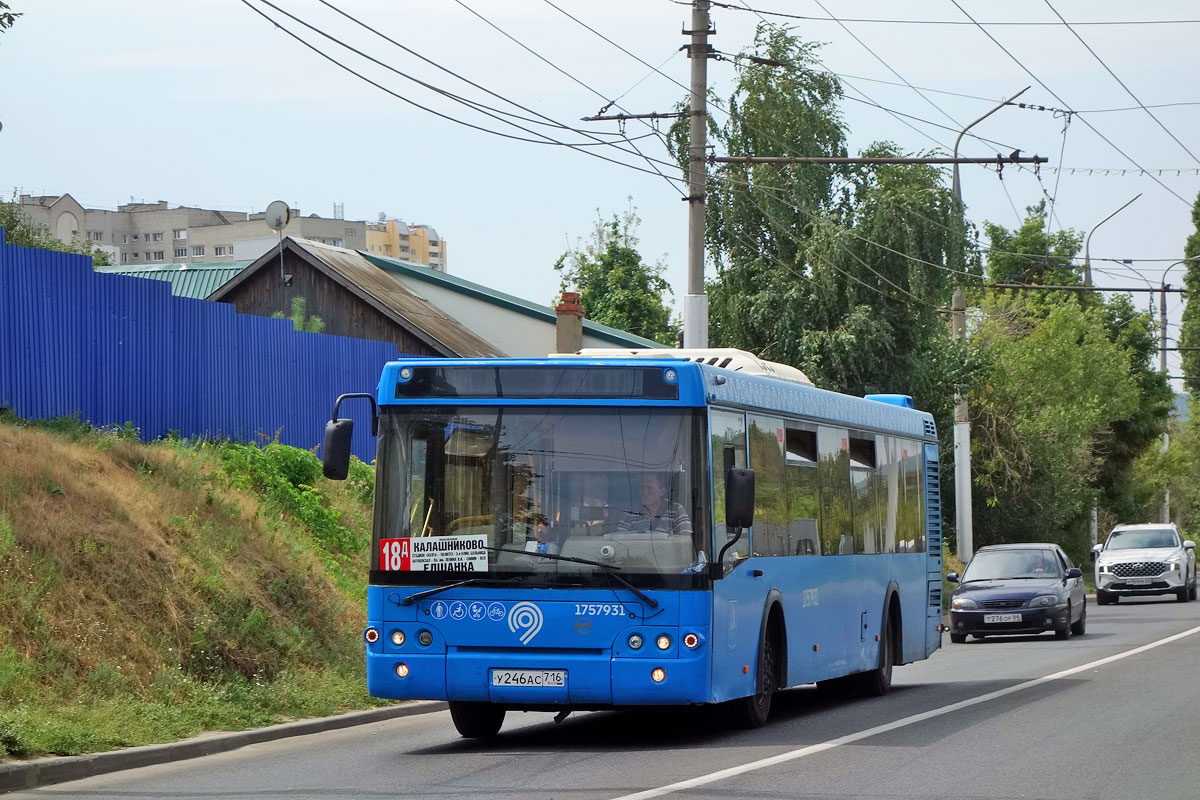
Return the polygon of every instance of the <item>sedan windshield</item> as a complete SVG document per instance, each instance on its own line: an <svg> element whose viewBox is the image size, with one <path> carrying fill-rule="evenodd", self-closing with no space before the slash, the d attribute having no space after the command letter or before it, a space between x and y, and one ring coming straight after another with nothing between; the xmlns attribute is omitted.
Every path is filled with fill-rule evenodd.
<svg viewBox="0 0 1200 800"><path fill-rule="evenodd" d="M1115 531L1110 534L1104 548L1110 550L1122 550L1148 548L1175 548L1179 546L1178 540L1174 531L1169 528L1153 529Z"/></svg>
<svg viewBox="0 0 1200 800"><path fill-rule="evenodd" d="M700 508L707 481L698 480L702 417L689 409L610 407L594 408L496 407L432 407L386 410L381 419L377 472L373 581L434 584L465 579L464 572L553 584L612 585L612 572L644 588L680 584L665 578L701 574L708 547L707 517Z"/></svg>
<svg viewBox="0 0 1200 800"><path fill-rule="evenodd" d="M1015 550L981 551L977 553L964 571L962 582L1014 579L1036 579L1061 577L1061 571L1054 553L1049 550L1023 549Z"/></svg>

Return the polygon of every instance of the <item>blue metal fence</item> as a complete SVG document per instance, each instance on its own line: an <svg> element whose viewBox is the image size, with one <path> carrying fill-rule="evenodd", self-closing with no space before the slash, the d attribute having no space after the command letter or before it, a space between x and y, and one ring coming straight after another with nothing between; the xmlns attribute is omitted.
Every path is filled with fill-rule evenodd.
<svg viewBox="0 0 1200 800"><path fill-rule="evenodd" d="M374 392L383 363L399 356L395 344L294 331L292 321L237 314L230 305L175 297L166 282L94 273L88 257L6 245L0 228L0 405L27 419L74 416L98 426L134 424L148 441L174 431L183 436L225 437L254 441L274 439L305 449L319 445L336 395L345 391ZM366 462L374 458L375 444L369 432L369 409L366 403L346 403L339 412L356 420L352 451Z"/></svg>

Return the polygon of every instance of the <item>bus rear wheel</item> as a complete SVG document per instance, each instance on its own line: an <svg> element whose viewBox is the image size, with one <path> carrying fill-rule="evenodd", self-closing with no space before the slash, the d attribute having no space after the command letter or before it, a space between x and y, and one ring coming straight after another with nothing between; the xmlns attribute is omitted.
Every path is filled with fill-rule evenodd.
<svg viewBox="0 0 1200 800"><path fill-rule="evenodd" d="M449 701L449 708L455 728L465 738L489 738L497 735L503 723L506 711L504 707L482 702Z"/></svg>
<svg viewBox="0 0 1200 800"><path fill-rule="evenodd" d="M883 696L889 693L891 685L893 668L895 661L891 614L885 614L880 637L878 655L878 665L876 669L850 676L856 693L865 697L874 697Z"/></svg>
<svg viewBox="0 0 1200 800"><path fill-rule="evenodd" d="M757 690L754 695L730 701L726 704L727 719L730 726L740 729L753 729L761 727L768 721L774 695L779 687L779 643L774 628L768 628L759 655L757 682Z"/></svg>

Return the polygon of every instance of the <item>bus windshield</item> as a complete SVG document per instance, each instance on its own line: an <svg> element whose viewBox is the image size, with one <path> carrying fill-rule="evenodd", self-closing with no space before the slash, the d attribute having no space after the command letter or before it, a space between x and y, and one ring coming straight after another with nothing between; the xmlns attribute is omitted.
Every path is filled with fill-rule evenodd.
<svg viewBox="0 0 1200 800"><path fill-rule="evenodd" d="M701 496L708 488L701 465L702 417L698 411L680 408L481 406L426 407L384 409L380 421L372 566L372 583L437 585L474 577L540 577L550 584L610 586L613 568L633 584L648 588L693 586L711 549Z"/></svg>

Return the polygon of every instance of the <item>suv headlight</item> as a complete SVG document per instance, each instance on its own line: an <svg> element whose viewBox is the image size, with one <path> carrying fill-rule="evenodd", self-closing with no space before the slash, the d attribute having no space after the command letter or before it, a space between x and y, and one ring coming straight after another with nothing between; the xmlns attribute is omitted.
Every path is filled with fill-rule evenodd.
<svg viewBox="0 0 1200 800"><path fill-rule="evenodd" d="M1039 595L1041 596L1036 596L1030 600L1029 605L1030 608L1044 607L1052 607L1059 604L1059 598L1055 595Z"/></svg>
<svg viewBox="0 0 1200 800"><path fill-rule="evenodd" d="M1097 570L1099 574L1107 574L1111 573L1111 569L1109 564L1105 563L1098 563Z"/></svg>
<svg viewBox="0 0 1200 800"><path fill-rule="evenodd" d="M964 609L977 609L978 607L977 603L972 599L963 597L954 598L952 602L952 608L961 610Z"/></svg>

